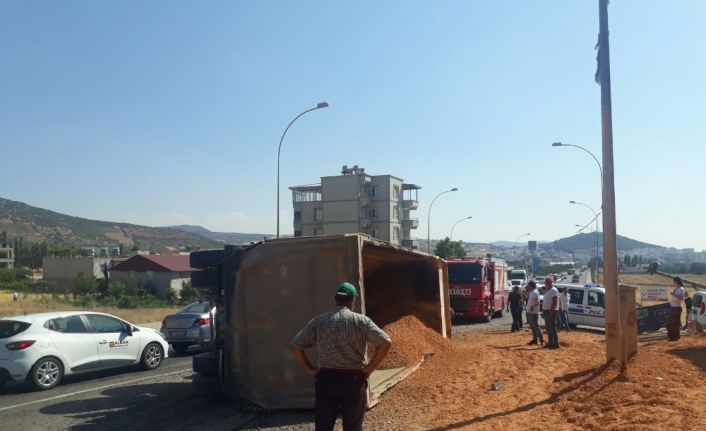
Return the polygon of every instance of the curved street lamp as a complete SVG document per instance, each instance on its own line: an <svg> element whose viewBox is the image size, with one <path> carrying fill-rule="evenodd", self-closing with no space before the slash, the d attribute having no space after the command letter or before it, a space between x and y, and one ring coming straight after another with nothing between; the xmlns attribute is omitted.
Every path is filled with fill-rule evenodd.
<svg viewBox="0 0 706 431"><path fill-rule="evenodd" d="M276 231L276 238L279 238L280 234L280 156L282 143L285 136L288 130L296 120L305 114L312 111L319 109L325 108L330 105L326 102L319 102L316 107L306 110L301 113L294 118L289 124L284 131L281 137L278 148L277 159L277 197L276 224L277 222Z"/></svg>
<svg viewBox="0 0 706 431"><path fill-rule="evenodd" d="M600 172L601 180L601 184L602 186L603 177L603 172L601 163L598 160L592 152L583 147L577 145L569 144L564 144L561 142L556 142L552 143L553 148L554 147L558 147L562 146L567 147L574 147L582 150L589 154L594 160L597 164ZM601 188L601 193L602 191L602 187Z"/></svg>
<svg viewBox="0 0 706 431"><path fill-rule="evenodd" d="M595 230L595 260L594 264L595 268L596 284L599 280L598 269L598 252L599 248L598 227L598 213L590 206L584 203L572 200L568 203L572 204L581 205L589 209L594 215L596 225Z"/></svg>
<svg viewBox="0 0 706 431"><path fill-rule="evenodd" d="M452 241L453 239L453 232L456 225L462 221L467 220L472 218L472 216L468 216L460 219L453 224L451 229L450 238Z"/></svg>
<svg viewBox="0 0 706 431"><path fill-rule="evenodd" d="M453 188L440 193L436 196L434 198L430 204L428 211L427 222L428 231L427 240L427 253L431 254L430 249L430 216L431 210L433 205L436 200L437 199L444 194L457 191L459 189L455 187Z"/></svg>
<svg viewBox="0 0 706 431"><path fill-rule="evenodd" d="M513 248L515 248L517 243L518 243L519 239L526 236L530 236L532 234L530 233L525 233L527 234L523 234L519 236L518 236L514 242Z"/></svg>

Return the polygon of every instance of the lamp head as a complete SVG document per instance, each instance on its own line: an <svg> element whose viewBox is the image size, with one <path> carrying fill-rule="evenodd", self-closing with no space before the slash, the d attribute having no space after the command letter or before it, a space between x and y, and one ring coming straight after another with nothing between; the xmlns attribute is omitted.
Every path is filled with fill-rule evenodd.
<svg viewBox="0 0 706 431"><path fill-rule="evenodd" d="M317 104L316 108L319 109L329 107L329 104L326 102L321 102Z"/></svg>
<svg viewBox="0 0 706 431"><path fill-rule="evenodd" d="M564 145L560 142L555 142L551 144L553 145L551 146L556 147Z"/></svg>
<svg viewBox="0 0 706 431"><path fill-rule="evenodd" d="M576 204L576 201L572 200L568 203L572 204Z"/></svg>
<svg viewBox="0 0 706 431"><path fill-rule="evenodd" d="M451 192L456 191L459 189L455 187L453 188L449 191L453 191Z"/></svg>

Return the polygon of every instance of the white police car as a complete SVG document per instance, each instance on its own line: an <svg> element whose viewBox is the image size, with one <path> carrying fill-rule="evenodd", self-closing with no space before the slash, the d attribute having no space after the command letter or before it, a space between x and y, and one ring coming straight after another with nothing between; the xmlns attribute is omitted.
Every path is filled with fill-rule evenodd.
<svg viewBox="0 0 706 431"><path fill-rule="evenodd" d="M582 325L605 328L605 289L597 285L588 284L584 286L579 286L571 284L556 284L557 289L564 288L568 289L569 300L568 313L569 326Z"/></svg>
<svg viewBox="0 0 706 431"><path fill-rule="evenodd" d="M80 311L29 314L22 316L0 318L0 384L13 380L26 379L38 389L45 390L55 387L65 375L135 364L141 364L145 370L157 369L167 355L169 345L157 330L136 326L110 314Z"/></svg>

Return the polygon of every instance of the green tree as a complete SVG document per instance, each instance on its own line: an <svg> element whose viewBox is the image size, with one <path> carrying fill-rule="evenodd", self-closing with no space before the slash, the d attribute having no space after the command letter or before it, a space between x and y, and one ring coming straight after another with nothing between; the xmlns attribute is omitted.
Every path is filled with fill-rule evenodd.
<svg viewBox="0 0 706 431"><path fill-rule="evenodd" d="M627 254L624 256L623 263L625 267L631 267L631 258L629 254Z"/></svg>
<svg viewBox="0 0 706 431"><path fill-rule="evenodd" d="M179 293L180 302L184 304L188 303L193 302L199 299L200 293L198 289L192 286L191 280L187 281L183 281L181 289Z"/></svg>
<svg viewBox="0 0 706 431"><path fill-rule="evenodd" d="M96 280L92 277L87 277L82 272L74 279L71 291L75 301L79 297L84 297L91 294L95 293L97 290L97 284Z"/></svg>
<svg viewBox="0 0 706 431"><path fill-rule="evenodd" d="M706 274L706 262L692 262L689 266L689 273L697 275L702 275Z"/></svg>
<svg viewBox="0 0 706 431"><path fill-rule="evenodd" d="M438 242L436 247L434 251L434 254L442 258L455 257L464 257L466 253L462 245L461 241L451 241L449 237L447 237L443 240Z"/></svg>
<svg viewBox="0 0 706 431"><path fill-rule="evenodd" d="M637 255L633 255L632 260L631 262L633 267L636 267L640 264L639 260L639 256Z"/></svg>

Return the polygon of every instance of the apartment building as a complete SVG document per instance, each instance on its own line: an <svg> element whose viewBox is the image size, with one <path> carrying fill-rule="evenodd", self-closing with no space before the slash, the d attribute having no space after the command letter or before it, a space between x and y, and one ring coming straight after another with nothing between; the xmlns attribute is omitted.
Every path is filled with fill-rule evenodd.
<svg viewBox="0 0 706 431"><path fill-rule="evenodd" d="M11 269L14 267L14 249L10 247L0 247L0 269L8 268Z"/></svg>
<svg viewBox="0 0 706 431"><path fill-rule="evenodd" d="M361 233L409 248L418 248L418 242L411 234L418 226L418 220L411 215L418 207L417 191L422 187L412 184L404 183L403 179L390 175L370 175L356 165L351 168L344 165L340 175L321 177L321 183L289 187L292 192L294 215L294 236L335 235L349 233Z"/></svg>

